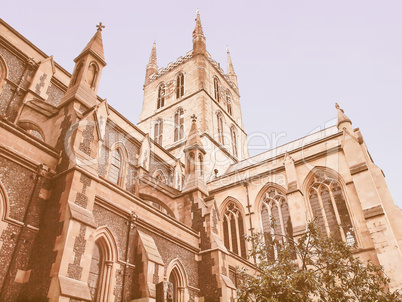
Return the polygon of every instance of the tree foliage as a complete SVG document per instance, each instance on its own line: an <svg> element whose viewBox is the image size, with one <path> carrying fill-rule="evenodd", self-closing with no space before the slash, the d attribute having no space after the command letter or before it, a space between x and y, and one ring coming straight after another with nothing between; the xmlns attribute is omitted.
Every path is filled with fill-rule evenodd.
<svg viewBox="0 0 402 302"><path fill-rule="evenodd" d="M371 302L375 301L382 302L402 301L400 291L388 292L387 287L390 281L383 272L382 268L370 262L364 263L359 259L353 256L352 247L340 240L322 235L315 222L310 222L307 226L307 232L295 241L289 236L269 236L259 233L247 237L254 247L249 256L256 259L256 270L255 274L244 269L239 271L241 281L238 290L238 301L334 301L341 302L352 301Z"/></svg>

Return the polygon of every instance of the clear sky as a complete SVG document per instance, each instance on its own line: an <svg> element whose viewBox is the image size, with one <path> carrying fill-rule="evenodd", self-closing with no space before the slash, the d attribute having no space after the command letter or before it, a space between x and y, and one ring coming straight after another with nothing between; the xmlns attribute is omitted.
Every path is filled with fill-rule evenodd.
<svg viewBox="0 0 402 302"><path fill-rule="evenodd" d="M71 0L67 1L47 0L38 1L18 0L2 0L2 18L47 54L53 56L58 63L72 73L74 65L73 60L81 51L95 32L95 25L102 21L106 26L102 34L107 65L103 72L99 94L134 123L137 123L141 109L145 71L153 41L156 36L158 55L158 66L163 67L192 49L191 34L194 28L195 10L199 8L208 50L214 59L226 68L226 45L229 45L235 70L238 76L244 125L247 133L264 132L271 141L271 148L301 137L327 124L333 124L336 113L333 103L338 102L356 127L360 128L375 163L383 170L396 203L402 208L402 159L401 121L402 103L402 1L340 0L336 1L284 0L239 1L217 0L149 1ZM281 137L275 143L272 137ZM251 154L262 152L252 150Z"/></svg>

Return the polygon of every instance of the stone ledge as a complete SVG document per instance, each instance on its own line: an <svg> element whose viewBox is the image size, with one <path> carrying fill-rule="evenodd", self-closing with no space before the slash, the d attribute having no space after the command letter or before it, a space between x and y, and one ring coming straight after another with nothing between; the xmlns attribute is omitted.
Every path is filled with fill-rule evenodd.
<svg viewBox="0 0 402 302"><path fill-rule="evenodd" d="M366 163L362 163L351 167L350 168L351 175L354 175L364 171L368 170L368 165L367 167Z"/></svg>
<svg viewBox="0 0 402 302"><path fill-rule="evenodd" d="M89 288L87 283L66 277L67 276L59 276L59 280L61 295L85 301L92 301L92 300Z"/></svg>
<svg viewBox="0 0 402 302"><path fill-rule="evenodd" d="M379 205L366 209L363 210L364 216L364 217L366 220L377 216L384 215L384 211L382 206L380 205Z"/></svg>
<svg viewBox="0 0 402 302"><path fill-rule="evenodd" d="M71 216L73 219L91 227L96 228L96 223L92 212L77 205L71 202L68 202Z"/></svg>

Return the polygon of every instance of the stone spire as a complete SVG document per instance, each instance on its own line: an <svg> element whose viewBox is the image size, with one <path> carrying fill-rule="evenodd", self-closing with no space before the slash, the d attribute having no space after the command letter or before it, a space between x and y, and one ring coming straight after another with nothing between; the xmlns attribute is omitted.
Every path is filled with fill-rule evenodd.
<svg viewBox="0 0 402 302"><path fill-rule="evenodd" d="M346 116L343 109L342 110L338 104L339 103L335 103L335 107L337 110L337 126L339 130L343 129L346 125L347 123L348 127L351 127L352 123L350 119Z"/></svg>
<svg viewBox="0 0 402 302"><path fill-rule="evenodd" d="M228 47L226 48L227 52L227 74L232 82L236 85L236 87L238 86L237 77L234 70L233 65L230 54L229 48Z"/></svg>
<svg viewBox="0 0 402 302"><path fill-rule="evenodd" d="M156 41L154 41L151 52L149 60L149 62L146 67L146 72L145 85L149 84L150 80L150 78L153 74L157 73L158 69L157 62L157 58Z"/></svg>
<svg viewBox="0 0 402 302"><path fill-rule="evenodd" d="M98 59L103 66L107 66L105 61L103 45L101 32L103 28L105 28L101 21L97 27L97 31L87 45L80 54L80 55L73 61L77 63L82 57L89 53L98 58Z"/></svg>
<svg viewBox="0 0 402 302"><path fill-rule="evenodd" d="M97 93L103 68L106 66L101 32L105 26L100 22L97 26L97 31L79 55L74 59L75 67L71 78L69 87L66 92L61 102L65 102L74 99L80 102L89 108L98 104Z"/></svg>
<svg viewBox="0 0 402 302"><path fill-rule="evenodd" d="M192 35L193 39L193 53L194 55L199 54L205 54L206 52L206 39L203 33L200 16L198 9L197 10L197 16L195 20L196 21L196 25Z"/></svg>
<svg viewBox="0 0 402 302"><path fill-rule="evenodd" d="M201 139L198 132L196 120L197 118L194 114L191 116L192 122L191 127L186 144L184 150L186 163L185 176L185 185L182 192L187 192L195 190L199 190L206 195L209 195L206 186L204 173L205 173L204 161L204 157L206 153L203 147Z"/></svg>

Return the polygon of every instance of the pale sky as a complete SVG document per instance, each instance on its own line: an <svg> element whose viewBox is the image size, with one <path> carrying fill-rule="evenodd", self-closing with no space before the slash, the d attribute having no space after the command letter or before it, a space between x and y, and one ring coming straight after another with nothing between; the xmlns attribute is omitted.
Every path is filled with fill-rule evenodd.
<svg viewBox="0 0 402 302"><path fill-rule="evenodd" d="M191 50L195 11L199 8L208 50L212 57L226 70L226 45L229 45L234 66L238 78L244 125L247 133L264 132L269 138L280 137L277 146L302 137L323 126L336 117L335 102L339 103L355 126L360 128L374 162L383 170L395 202L402 208L402 190L398 190L402 183L402 162L399 157L402 149L401 133L402 93L402 1L343 1L270 0L252 1L205 0L199 1L139 1L71 0L67 1L47 0L38 1L18 0L2 0L2 18L48 55L53 55L56 61L71 73L74 66L73 60L81 51L96 31L95 25L101 21L107 26L102 33L107 65L103 72L99 94L135 124L141 112L145 71L153 41L156 37L159 67L163 67Z"/></svg>

